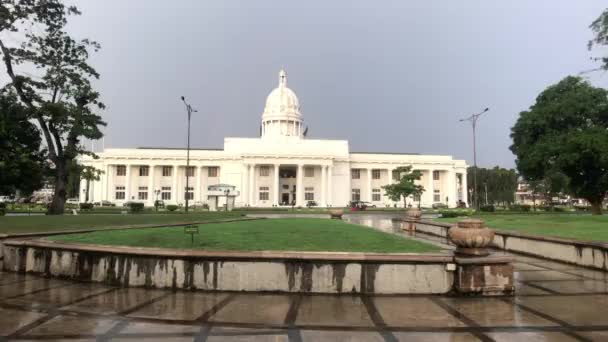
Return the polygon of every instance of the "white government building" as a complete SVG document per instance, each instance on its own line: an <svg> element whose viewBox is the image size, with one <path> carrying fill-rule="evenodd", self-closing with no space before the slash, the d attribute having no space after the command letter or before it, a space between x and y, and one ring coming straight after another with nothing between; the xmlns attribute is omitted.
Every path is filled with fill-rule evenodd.
<svg viewBox="0 0 608 342"><path fill-rule="evenodd" d="M315 201L318 206L345 206L352 200L366 201L378 207L403 205L402 201L392 202L380 187L396 180L394 171L397 167L409 165L423 173L419 182L426 188L420 199L409 199L408 204L430 207L435 203L442 203L454 208L459 200L466 202L466 164L464 160L454 160L451 156L385 153L350 152L348 140L307 139L297 96L288 86L285 71L279 73L279 85L268 96L262 117L261 136L254 138L224 138L224 149L190 149L190 168L186 171L186 149L164 148L108 148L98 154L98 159L82 158L81 163L103 171L99 181L91 182L89 189L89 202L110 201L120 205L127 201L140 201L151 207L156 199L162 199L167 204L183 204L187 193L192 204L198 205L206 203L213 207L224 203L208 203L218 199L217 185L233 185L234 205L256 207L291 206L294 201L296 206L304 206L310 201ZM186 190L186 175L190 184ZM81 202L86 195L81 191ZM84 180L81 189L86 187Z"/></svg>

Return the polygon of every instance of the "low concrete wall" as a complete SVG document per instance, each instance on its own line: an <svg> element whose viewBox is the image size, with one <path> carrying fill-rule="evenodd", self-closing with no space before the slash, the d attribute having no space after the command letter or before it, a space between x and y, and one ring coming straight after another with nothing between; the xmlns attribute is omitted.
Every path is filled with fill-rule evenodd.
<svg viewBox="0 0 608 342"><path fill-rule="evenodd" d="M32 273L83 281L102 282L111 285L231 291L261 291L333 293L418 294L444 294L452 291L454 279L453 271L448 271L448 264L454 263L452 255L391 254L306 252L217 252L105 246L60 243L41 240L6 240L4 244L4 270Z"/></svg>
<svg viewBox="0 0 608 342"><path fill-rule="evenodd" d="M546 237L506 231L497 230L494 238L493 247L509 251L536 256L544 258L578 265L603 270L608 270L607 259L608 261L608 244L591 242L583 242L575 240L550 237ZM416 230L428 234L447 238L447 230L452 225L423 220L416 223Z"/></svg>

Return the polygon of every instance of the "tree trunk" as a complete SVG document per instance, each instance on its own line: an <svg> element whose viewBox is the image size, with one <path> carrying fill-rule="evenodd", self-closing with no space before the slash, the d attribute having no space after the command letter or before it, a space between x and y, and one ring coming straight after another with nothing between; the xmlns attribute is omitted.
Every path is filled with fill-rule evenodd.
<svg viewBox="0 0 608 342"><path fill-rule="evenodd" d="M85 199L85 203L88 203L89 199L89 193L90 181L88 178L86 181L86 190Z"/></svg>
<svg viewBox="0 0 608 342"><path fill-rule="evenodd" d="M590 202L591 206L591 211L592 215L602 215L602 201L600 200L598 201L596 201Z"/></svg>
<svg viewBox="0 0 608 342"><path fill-rule="evenodd" d="M48 210L48 215L62 215L64 212L64 208L66 200L67 195L67 191L68 175L67 168L64 163L64 165L58 165L56 169L56 176L54 193L52 201Z"/></svg>

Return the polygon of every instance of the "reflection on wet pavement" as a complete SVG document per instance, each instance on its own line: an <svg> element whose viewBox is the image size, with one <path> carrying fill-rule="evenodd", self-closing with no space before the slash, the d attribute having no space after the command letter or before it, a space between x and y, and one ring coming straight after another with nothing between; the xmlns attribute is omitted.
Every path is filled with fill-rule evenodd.
<svg viewBox="0 0 608 342"><path fill-rule="evenodd" d="M514 298L458 298L443 296L390 296L267 294L190 292L133 288L116 288L98 284L87 284L0 272L0 340L131 341L588 341L608 341L608 275L602 272L525 256L516 256L515 275L517 294ZM351 222L368 225L390 233L402 234L398 223L391 222L389 215L346 215L345 219ZM440 244L446 249L445 240L418 234L413 237Z"/></svg>

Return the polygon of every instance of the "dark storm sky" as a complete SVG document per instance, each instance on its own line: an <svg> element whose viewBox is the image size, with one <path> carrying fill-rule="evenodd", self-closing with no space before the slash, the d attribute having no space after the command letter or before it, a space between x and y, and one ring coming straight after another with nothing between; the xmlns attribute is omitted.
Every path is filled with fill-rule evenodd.
<svg viewBox="0 0 608 342"><path fill-rule="evenodd" d="M96 39L103 48L91 61L102 76L97 85L108 108L103 114L107 123L105 147L167 146L180 147L185 145L185 110L178 98L183 94L198 110L192 120L192 147L222 147L224 136L257 136L266 96L276 86L280 67L286 67L289 85L299 97L303 116L312 138L349 139L352 151L413 152L427 154L446 154L472 162L471 128L457 119L487 107L492 109L478 125L478 163L483 166L514 166L508 134L519 112L527 108L542 89L564 77L593 67L586 45L592 34L588 27L607 5L599 1L547 0L478 1L202 1L105 0L101 1L76 1L84 15L71 21L70 30L78 37ZM595 84L607 86L606 76L600 73L591 76Z"/></svg>

